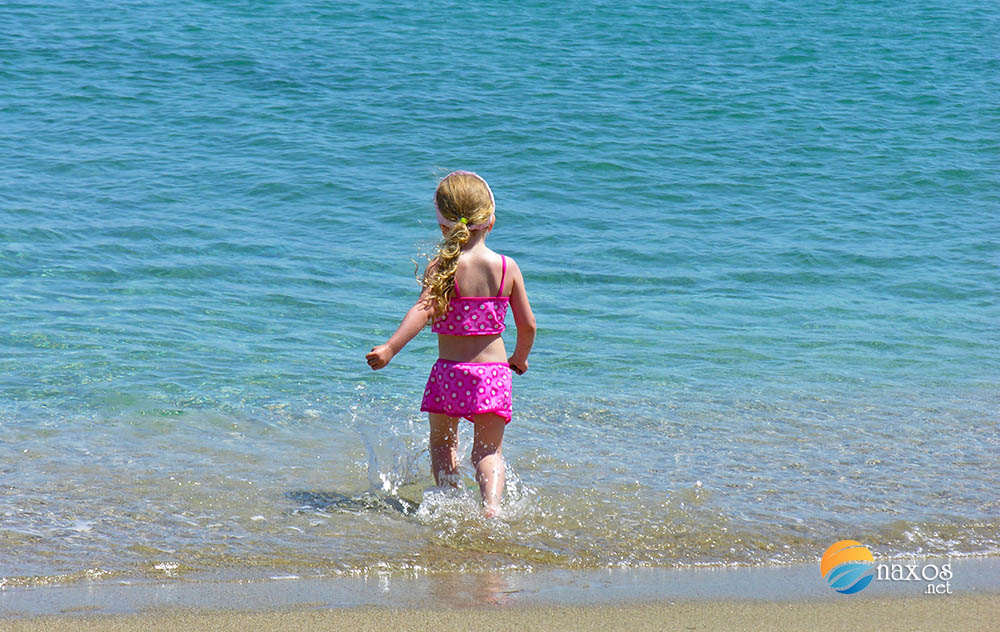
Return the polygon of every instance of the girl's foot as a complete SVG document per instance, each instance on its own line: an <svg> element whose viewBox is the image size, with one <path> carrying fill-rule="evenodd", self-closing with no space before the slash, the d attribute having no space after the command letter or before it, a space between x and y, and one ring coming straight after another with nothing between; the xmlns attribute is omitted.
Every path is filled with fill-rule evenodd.
<svg viewBox="0 0 1000 632"><path fill-rule="evenodd" d="M487 519L495 518L499 515L500 511L500 507L498 506L484 505L483 512L483 517Z"/></svg>

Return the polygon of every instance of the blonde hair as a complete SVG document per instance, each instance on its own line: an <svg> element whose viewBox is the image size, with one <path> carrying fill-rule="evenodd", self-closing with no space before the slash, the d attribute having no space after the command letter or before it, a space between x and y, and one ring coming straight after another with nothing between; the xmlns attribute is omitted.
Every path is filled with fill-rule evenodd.
<svg viewBox="0 0 1000 632"><path fill-rule="evenodd" d="M467 225L486 224L496 210L491 190L484 179L472 172L452 172L440 182L435 193L435 205L439 214L453 224L435 250L435 256L425 271L422 284L429 292L426 300L433 308L435 317L442 316L455 292L455 276L462 249L472 235Z"/></svg>

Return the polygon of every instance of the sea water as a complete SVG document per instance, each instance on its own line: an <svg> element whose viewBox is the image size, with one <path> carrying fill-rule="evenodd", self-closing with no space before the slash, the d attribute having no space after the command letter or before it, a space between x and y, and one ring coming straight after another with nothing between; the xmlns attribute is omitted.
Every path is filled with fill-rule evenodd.
<svg viewBox="0 0 1000 632"><path fill-rule="evenodd" d="M834 540L857 538L881 556L999 554L1000 196L1000 69L996 3L968 1L882 5L860 2L497 3L265 2L15 2L0 11L0 586L89 578L293 577L470 570L766 565L815 560ZM497 222L488 245L518 260L540 326L529 372L514 383L514 415L503 444L510 480L501 520L483 521L468 464L457 493L432 488L419 396L437 348L426 330L380 373L369 371L363 354L390 335L418 292L413 273L439 237L430 200L438 178L457 167L479 171L496 190ZM462 444L467 456L472 426L462 421Z"/></svg>

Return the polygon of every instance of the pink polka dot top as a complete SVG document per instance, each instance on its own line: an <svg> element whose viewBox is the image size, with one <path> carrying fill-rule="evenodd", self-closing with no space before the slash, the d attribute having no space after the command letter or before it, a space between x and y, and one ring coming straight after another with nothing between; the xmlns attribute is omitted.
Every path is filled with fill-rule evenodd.
<svg viewBox="0 0 1000 632"><path fill-rule="evenodd" d="M506 259L502 254L502 274L498 294L494 297L462 297L456 276L455 283L455 294L449 303L446 313L432 323L432 333L460 336L493 335L502 333L505 328L505 320L510 298L502 296L506 271Z"/></svg>

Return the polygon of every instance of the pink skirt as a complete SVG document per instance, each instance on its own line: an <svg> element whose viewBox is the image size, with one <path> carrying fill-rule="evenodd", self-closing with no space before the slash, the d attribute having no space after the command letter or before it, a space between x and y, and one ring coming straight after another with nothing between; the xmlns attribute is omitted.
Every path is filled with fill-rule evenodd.
<svg viewBox="0 0 1000 632"><path fill-rule="evenodd" d="M512 374L507 363L462 363L439 359L433 365L423 396L421 411L443 414L454 417L463 417L471 421L474 414L495 413L509 423L512 415L512 401L511 396Z"/></svg>

